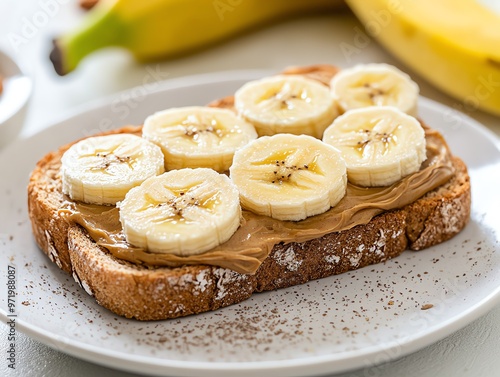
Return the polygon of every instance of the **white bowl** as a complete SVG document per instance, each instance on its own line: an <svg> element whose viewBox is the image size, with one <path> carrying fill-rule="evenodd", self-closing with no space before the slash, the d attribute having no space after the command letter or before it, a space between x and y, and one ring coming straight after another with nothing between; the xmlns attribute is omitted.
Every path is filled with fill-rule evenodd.
<svg viewBox="0 0 500 377"><path fill-rule="evenodd" d="M3 79L3 90L0 96L0 148L1 148L17 137L23 126L27 108L32 91L32 80L25 74L14 60L5 53L0 50L0 75Z"/></svg>

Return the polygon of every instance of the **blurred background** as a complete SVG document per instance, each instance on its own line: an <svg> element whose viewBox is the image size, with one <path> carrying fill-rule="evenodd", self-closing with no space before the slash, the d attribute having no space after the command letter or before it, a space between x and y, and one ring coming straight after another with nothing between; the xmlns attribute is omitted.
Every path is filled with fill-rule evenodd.
<svg viewBox="0 0 500 377"><path fill-rule="evenodd" d="M200 32L198 22L205 26L203 19L191 17L181 33L165 19L165 34L176 32L170 37L176 49L164 52L175 56L164 59L151 60L139 62L128 49L112 47L100 49L84 57L76 67L68 67L72 52L61 47L51 62L49 55L53 48L52 39L66 36L89 16L87 8L93 5L93 1L85 1L83 5L77 0L0 0L0 49L15 60L34 83L25 118L17 120L16 129L20 137L27 137L74 113L90 102L99 102L110 96L131 100L134 108L134 95L116 93L151 82L156 82L193 75L232 70L262 70L268 73L275 73L290 65L332 64L345 68L359 63L382 62L392 64L411 75L421 88L421 94L471 116L500 136L500 101L495 102L491 99L500 98L500 53L499 22L495 27L480 18L468 22L469 3L480 1L495 18L500 14L500 0L462 0L454 3L460 10L465 34L456 37L464 46L449 44L449 50L435 46L428 51L420 50L419 46L405 45L401 52L394 51L391 42L402 44L393 34L384 32L388 14L399 16L398 1L381 0L365 1L350 1L348 6L341 1L317 1L318 5L305 6L289 16L285 10L271 12L267 18L259 14L259 9L242 16L238 7L246 7L245 0L208 0L212 14L206 17L216 20L214 28L220 30L220 36L183 51L184 38L210 37L214 31L210 26ZM494 330L499 335L500 307L490 314L441 342L400 360L386 364L383 368L385 376L431 376L436 375L475 376L474 366L495 362L485 356L487 350L498 349L497 337L483 335ZM13 374L2 366L0 372L23 376L79 376L96 375L117 376L125 374L95 365L67 356L20 335L20 370ZM426 71L437 69L435 64L410 64L432 53L445 60L457 83L456 95L435 86L436 77L427 77ZM423 18L421 40L425 40L426 26L431 27L435 19L447 20L446 8L441 8L440 1L434 0L436 10ZM397 7L387 13L373 13L371 18L359 11L359 4L386 3ZM136 6L124 11L125 17L133 18L150 11L143 1L135 0ZM105 28L87 39L98 45L111 44L117 36L106 35ZM468 39L473 33L473 27L478 27L484 35L485 42L475 44ZM460 91L460 80L462 76L468 76L472 92L464 95ZM441 40L445 40L455 30L444 21ZM175 16L197 12L187 5L191 0L187 0ZM420 35L420 29L407 28L407 35ZM118 28L116 34L125 39L128 29ZM488 109L483 109L482 100L491 102ZM238 28L245 18L249 28ZM454 73L457 66L462 67L462 75ZM344 375L363 376L364 371ZM140 49L137 40L131 50ZM483 55L488 46L492 55ZM111 19L109 28L117 27ZM81 49L93 50L89 45ZM491 370L491 376L500 375ZM479 328L482 337L476 336ZM497 45L489 45L495 39Z"/></svg>
<svg viewBox="0 0 500 377"><path fill-rule="evenodd" d="M500 135L499 118L478 109L474 101L464 104L460 99L451 97L435 87L424 77L380 45L377 39L387 39L383 31L386 22L384 14L367 21L369 26L367 30L340 0L319 1L298 11L290 11L296 15L279 17L280 8L286 8L283 3L267 16L259 16L259 10L254 11L255 16L238 15L238 8L245 5L243 1L225 0L208 1L212 11L210 22L223 25L220 31L222 40L206 47L202 44L191 49L188 54L166 60L159 60L138 64L129 50L110 47L99 50L82 59L79 66L62 78L57 74L49 58L53 38L63 36L77 27L88 14L78 0L0 0L0 49L15 58L34 81L34 89L26 120L22 127L21 136L26 136L70 113L80 104L97 100L123 90L141 85L148 75L153 75L153 80L157 81L189 75L229 70L262 69L271 72L278 72L287 66L327 63L344 67L364 62L386 62L397 66L411 75L421 88L421 94L470 115ZM177 30L176 35L172 36L176 48L182 48L183 40L193 27L199 30L197 19L189 21L186 32L165 25L164 34ZM402 51L406 61L418 61L424 52L410 45L411 52ZM227 31L223 28L232 21L248 23L249 27ZM495 0L479 0L489 6L492 12L499 11L500 2ZM428 64L423 71L435 70L435 65ZM454 56L450 56L449 61L444 63L452 67ZM368 35L368 30L379 38L374 40ZM188 6L175 12L190 12ZM436 8L436 17L446 19ZM492 89L499 96L500 89L495 85ZM498 34L498 30L485 30L491 34ZM92 0L83 1L86 5L93 4ZM203 30L193 37L201 38ZM498 44L492 50L498 52ZM350 1L355 5L361 1ZM90 37L93 41L102 39Z"/></svg>

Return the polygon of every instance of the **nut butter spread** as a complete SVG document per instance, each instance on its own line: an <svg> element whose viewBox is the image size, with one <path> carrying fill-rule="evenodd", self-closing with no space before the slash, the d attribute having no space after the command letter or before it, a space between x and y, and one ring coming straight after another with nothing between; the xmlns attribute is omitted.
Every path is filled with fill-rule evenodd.
<svg viewBox="0 0 500 377"><path fill-rule="evenodd" d="M209 251L202 254L183 257L170 254L156 254L133 246L127 243L120 224L118 208L79 203L68 201L60 213L67 217L68 221L78 224L83 227L97 244L107 249L115 257L135 263L152 267L157 266L176 267L182 265L207 264L231 269L240 273L253 274L277 243L303 242L320 237L328 233L346 230L359 225L368 223L375 216L385 211L400 208L415 201L422 196L448 181L454 173L448 148L442 136L436 131L424 127L426 132L427 152L427 159L422 165L420 170L387 187L377 187L365 188L348 184L346 195L337 205L326 212L297 222L282 221L259 215L244 210L240 227L228 241Z"/></svg>

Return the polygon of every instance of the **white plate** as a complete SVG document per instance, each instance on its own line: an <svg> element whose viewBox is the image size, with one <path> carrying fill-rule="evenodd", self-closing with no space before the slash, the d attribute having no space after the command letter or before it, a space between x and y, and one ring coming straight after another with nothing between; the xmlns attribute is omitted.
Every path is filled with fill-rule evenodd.
<svg viewBox="0 0 500 377"><path fill-rule="evenodd" d="M0 250L2 287L9 263L17 268L17 329L54 348L80 358L120 369L158 375L248 376L257 374L291 376L330 373L371 366L400 357L439 340L484 314L500 301L500 255L499 250L500 212L499 188L500 158L499 142L493 134L472 120L450 109L426 99L421 100L420 115L427 122L444 133L453 151L464 159L469 166L473 190L472 218L465 230L448 242L417 253L408 251L394 260L348 273L277 291L257 294L245 302L213 312L170 321L140 322L118 317L98 305L68 276L47 259L33 242L26 206L26 187L29 173L39 158L66 142L103 130L129 123L140 123L148 114L167 107L203 104L211 100L231 93L246 81L262 76L263 72L231 72L170 81L157 87L146 87L118 96L122 101L110 100L82 111L25 140L18 141L0 154ZM6 294L1 294L0 316L6 321L7 309ZM425 304L433 304L429 310L420 309Z"/></svg>

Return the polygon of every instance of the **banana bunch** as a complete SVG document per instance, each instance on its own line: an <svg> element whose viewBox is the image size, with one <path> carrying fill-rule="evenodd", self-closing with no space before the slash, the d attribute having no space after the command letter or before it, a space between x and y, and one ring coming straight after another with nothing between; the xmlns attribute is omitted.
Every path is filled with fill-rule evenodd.
<svg viewBox="0 0 500 377"><path fill-rule="evenodd" d="M84 57L101 48L112 46L125 48L131 52L138 61L148 61L174 56L204 47L232 36L257 25L308 12L322 12L343 7L343 0L203 0L100 0L96 6L90 11L82 23L72 30L56 39L50 57L56 71L61 76L73 71Z"/></svg>
<svg viewBox="0 0 500 377"><path fill-rule="evenodd" d="M325 212L342 200L346 193L347 183L363 186L387 186L418 170L426 157L425 132L414 116L417 110L418 87L408 76L391 66L369 64L346 69L334 76L329 86L297 75L276 76L247 83L236 92L234 110L196 106L170 109L150 115L144 123L142 137L120 134L88 138L73 145L63 154L61 171L64 193L74 200L97 204L118 206L124 235L129 243L156 253L171 253L181 256L197 254L211 249L228 240L240 225L242 209L284 221L298 221Z"/></svg>
<svg viewBox="0 0 500 377"><path fill-rule="evenodd" d="M452 96L465 102L465 110L481 109L500 116L500 53L497 47L500 43L500 15L484 5L487 1L469 0L369 0L345 0L347 4L364 24L367 31L399 59L438 88ZM56 39L50 57L57 74L64 75L75 69L82 59L96 50L110 46L121 47L129 50L139 62L174 56L195 50L232 36L253 26L310 11L320 12L341 8L343 0L169 0L101 0L89 13L80 25ZM365 44L356 45L356 37L349 51L360 51Z"/></svg>
<svg viewBox="0 0 500 377"><path fill-rule="evenodd" d="M500 14L487 6L487 0L397 0L346 0L347 4L364 24L367 31L394 55L416 72L442 91L464 102L464 105L457 105L459 109L472 110L481 109L500 116L500 29ZM490 6L494 6L494 2L489 0ZM360 46L351 46L355 49Z"/></svg>

